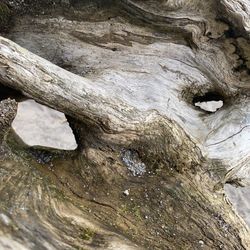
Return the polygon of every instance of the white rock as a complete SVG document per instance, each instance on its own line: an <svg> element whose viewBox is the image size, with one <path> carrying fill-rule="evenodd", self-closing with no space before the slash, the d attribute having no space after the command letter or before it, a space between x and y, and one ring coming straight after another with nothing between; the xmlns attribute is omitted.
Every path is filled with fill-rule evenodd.
<svg viewBox="0 0 250 250"><path fill-rule="evenodd" d="M204 241L200 240L199 239L199 244L203 246L204 245Z"/></svg>
<svg viewBox="0 0 250 250"><path fill-rule="evenodd" d="M17 135L21 138L24 143L29 146L38 146L57 149L66 150L74 150L77 146L75 138L71 129L64 114L40 104L37 103L33 100L26 100L18 104L18 109L16 117L12 123L12 127Z"/></svg>
<svg viewBox="0 0 250 250"><path fill-rule="evenodd" d="M129 190L126 190L122 193L127 196L129 195Z"/></svg>
<svg viewBox="0 0 250 250"><path fill-rule="evenodd" d="M204 110L207 111L212 112L216 112L217 110L218 109L222 107L223 105L223 101L210 101L206 102L199 102L195 103L195 106L199 107Z"/></svg>

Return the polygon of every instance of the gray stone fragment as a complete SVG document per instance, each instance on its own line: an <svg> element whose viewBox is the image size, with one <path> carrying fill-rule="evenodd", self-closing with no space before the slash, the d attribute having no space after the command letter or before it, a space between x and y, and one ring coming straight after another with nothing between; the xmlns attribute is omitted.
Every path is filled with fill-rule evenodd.
<svg viewBox="0 0 250 250"><path fill-rule="evenodd" d="M72 131L70 127L64 114L40 104L37 103L33 100L27 100L18 104L18 109L16 117L12 123L12 127L17 135L20 137L25 144L31 147L36 146L64 150L72 150L76 149L77 145Z"/></svg>

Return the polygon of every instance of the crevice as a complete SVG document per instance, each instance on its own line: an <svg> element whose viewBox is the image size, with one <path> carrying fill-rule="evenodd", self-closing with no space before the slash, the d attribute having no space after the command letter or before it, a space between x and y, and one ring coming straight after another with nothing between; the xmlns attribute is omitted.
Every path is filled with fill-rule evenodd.
<svg viewBox="0 0 250 250"><path fill-rule="evenodd" d="M241 130L234 134L230 136L225 139L215 143L211 144L208 145L208 147L212 146L217 145L226 141L229 139L230 139L235 136L241 133L245 128L250 127L250 125L245 125L247 126L244 126Z"/></svg>
<svg viewBox="0 0 250 250"><path fill-rule="evenodd" d="M12 98L10 99L15 99L17 101L24 100L25 98L25 97L21 92L14 89L8 87L1 84L0 85L0 101L4 100L5 99Z"/></svg>

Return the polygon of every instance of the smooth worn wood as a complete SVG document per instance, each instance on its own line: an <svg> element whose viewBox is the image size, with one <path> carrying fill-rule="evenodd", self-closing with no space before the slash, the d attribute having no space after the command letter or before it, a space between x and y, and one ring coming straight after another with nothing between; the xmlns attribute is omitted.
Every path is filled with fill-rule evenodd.
<svg viewBox="0 0 250 250"><path fill-rule="evenodd" d="M224 183L248 185L249 179L250 138L249 59L249 1L218 1L214 0L204 1L151 0L145 1L128 0L110 1L64 1L60 4L53 4L50 0L40 5L26 2L15 5L5 1L15 16L15 23L4 36L0 37L0 82L41 103L67 114L79 145L78 152L68 154L21 147L13 135L6 137L3 151L0 164L0 196L3 201L0 211L0 247L7 244L10 248L65 249L250 249L250 236L248 227L232 208L224 194ZM219 102L224 105L213 113L198 108L197 103L210 101Z"/></svg>

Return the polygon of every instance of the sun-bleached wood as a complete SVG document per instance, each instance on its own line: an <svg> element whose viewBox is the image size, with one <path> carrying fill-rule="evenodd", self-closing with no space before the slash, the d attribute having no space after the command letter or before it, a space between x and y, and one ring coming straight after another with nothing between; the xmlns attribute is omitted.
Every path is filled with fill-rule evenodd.
<svg viewBox="0 0 250 250"><path fill-rule="evenodd" d="M17 90L41 103L63 112L73 119L72 126L81 145L81 162L75 170L79 175L74 176L71 169L74 164L66 160L53 168L55 175L71 194L71 198L94 211L95 219L105 218L124 248L173 249L219 248L234 249L249 249L249 230L225 199L222 186L227 182L247 185L249 181L250 136L249 61L249 5L247 1L142 1L120 0L99 6L82 4L72 6L69 13L19 17L7 38L0 37L0 79L2 83ZM48 223L48 212L40 214L33 202L40 204L41 197L50 197L50 202L42 204L52 213L57 213L60 218L70 217L68 207L72 208L72 218L81 218L85 221L78 227L86 227L88 218L92 229L99 236L92 239L95 244L100 245L100 234L106 244L114 244L97 222L83 210L81 217L79 210L70 201L62 202L53 197L47 183L42 182L37 186L35 181L31 189L40 191L27 203L30 210L41 216L34 228ZM221 96L224 105L213 114L195 107L194 98L205 96L209 92ZM72 245L79 241L73 227L64 219L64 225L73 234L70 240L59 234L61 222L56 216L52 216L49 228L63 244ZM133 160L145 163L146 175L141 177L130 176L126 171L126 162L133 166ZM29 241L35 242L30 228L25 232L21 230L21 235ZM124 190L128 190L132 200L124 200ZM47 242L55 246L55 240L46 235ZM21 177L27 172L24 165L20 167ZM120 237L118 231L130 240L127 246L124 238ZM16 213L13 220L23 226ZM83 240L82 247L94 248ZM129 155L137 152L129 159L123 159L123 155ZM117 220L114 211L122 216ZM20 182L24 190L29 190ZM102 184L98 185L97 176ZM45 244L41 237L41 246Z"/></svg>

